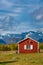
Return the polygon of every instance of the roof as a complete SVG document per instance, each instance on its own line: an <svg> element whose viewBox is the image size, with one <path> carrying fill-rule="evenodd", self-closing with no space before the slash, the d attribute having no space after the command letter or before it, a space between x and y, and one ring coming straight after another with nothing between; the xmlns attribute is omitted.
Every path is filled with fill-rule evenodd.
<svg viewBox="0 0 43 65"><path fill-rule="evenodd" d="M19 43L20 43L26 40L27 39L31 39L36 42L39 43L39 42L35 40L30 37L26 38L24 38L24 39L18 42Z"/></svg>

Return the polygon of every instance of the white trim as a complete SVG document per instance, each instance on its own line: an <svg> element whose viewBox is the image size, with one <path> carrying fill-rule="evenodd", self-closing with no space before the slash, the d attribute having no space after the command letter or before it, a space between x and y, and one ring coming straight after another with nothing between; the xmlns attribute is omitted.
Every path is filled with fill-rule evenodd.
<svg viewBox="0 0 43 65"><path fill-rule="evenodd" d="M29 38L38 43L39 43L39 42L35 40L30 37Z"/></svg>
<svg viewBox="0 0 43 65"><path fill-rule="evenodd" d="M18 55L19 53L19 43L18 45Z"/></svg>
<svg viewBox="0 0 43 65"><path fill-rule="evenodd" d="M33 45L31 43L30 48L32 51L33 49Z"/></svg>
<svg viewBox="0 0 43 65"><path fill-rule="evenodd" d="M37 51L39 54L39 42L38 45Z"/></svg>
<svg viewBox="0 0 43 65"><path fill-rule="evenodd" d="M26 50L26 45L24 45L24 50Z"/></svg>
<svg viewBox="0 0 43 65"><path fill-rule="evenodd" d="M39 42L35 40L30 37L27 37L30 39L31 39L36 42L39 43ZM24 39L18 42L19 43L26 39L28 38L25 38Z"/></svg>

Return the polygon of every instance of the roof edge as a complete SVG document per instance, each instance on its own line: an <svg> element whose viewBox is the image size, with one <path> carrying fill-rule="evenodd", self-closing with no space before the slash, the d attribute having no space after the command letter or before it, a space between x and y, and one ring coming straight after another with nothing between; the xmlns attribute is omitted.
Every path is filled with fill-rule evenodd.
<svg viewBox="0 0 43 65"><path fill-rule="evenodd" d="M25 40L25 39L29 39L28 38L33 40L38 43L39 43L39 42L35 40L30 37L26 38L24 38L24 39L16 43L19 43Z"/></svg>

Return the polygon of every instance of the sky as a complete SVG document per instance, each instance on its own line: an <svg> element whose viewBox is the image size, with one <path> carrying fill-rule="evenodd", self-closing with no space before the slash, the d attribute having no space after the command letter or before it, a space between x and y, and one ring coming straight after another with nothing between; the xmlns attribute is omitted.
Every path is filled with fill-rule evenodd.
<svg viewBox="0 0 43 65"><path fill-rule="evenodd" d="M0 0L0 34L13 33L18 34L16 33L21 33L31 31L38 31L36 30L41 31L43 32L43 0Z"/></svg>

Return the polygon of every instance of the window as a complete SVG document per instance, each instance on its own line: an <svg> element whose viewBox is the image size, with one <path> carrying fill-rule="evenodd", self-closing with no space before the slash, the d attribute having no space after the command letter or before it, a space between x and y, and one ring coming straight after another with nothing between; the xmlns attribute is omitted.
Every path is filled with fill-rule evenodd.
<svg viewBox="0 0 43 65"><path fill-rule="evenodd" d="M27 45L26 48L29 49L30 49L30 45Z"/></svg>
<svg viewBox="0 0 43 65"><path fill-rule="evenodd" d="M27 50L32 50L33 49L33 45L24 45L24 49Z"/></svg>

